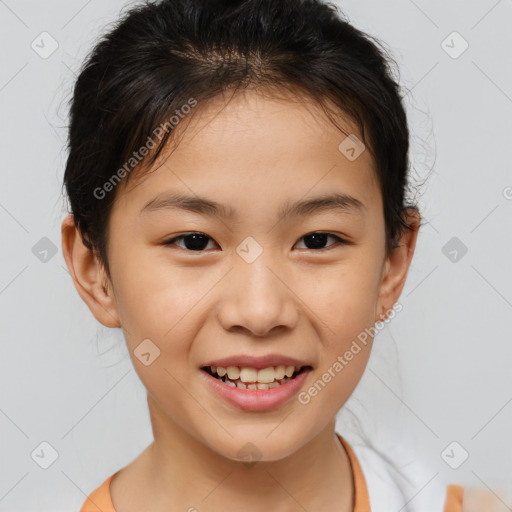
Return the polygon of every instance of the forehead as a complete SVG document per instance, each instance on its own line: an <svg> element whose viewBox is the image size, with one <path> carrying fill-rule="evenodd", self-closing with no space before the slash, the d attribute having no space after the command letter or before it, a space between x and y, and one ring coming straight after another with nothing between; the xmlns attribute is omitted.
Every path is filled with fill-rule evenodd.
<svg viewBox="0 0 512 512"><path fill-rule="evenodd" d="M176 190L228 199L234 196L247 199L264 192L269 200L307 194L309 190L325 193L337 184L346 193L355 192L369 200L372 194L379 194L372 155L366 148L352 161L341 151L352 139L346 136L362 138L354 123L347 118L337 118L338 124L346 133L335 126L317 104L303 96L284 95L278 96L247 89L228 98L220 96L196 106L193 114L176 126L169 147L149 172L134 175L127 191L123 190L118 201L126 206L138 205L140 210L155 194L169 188Z"/></svg>

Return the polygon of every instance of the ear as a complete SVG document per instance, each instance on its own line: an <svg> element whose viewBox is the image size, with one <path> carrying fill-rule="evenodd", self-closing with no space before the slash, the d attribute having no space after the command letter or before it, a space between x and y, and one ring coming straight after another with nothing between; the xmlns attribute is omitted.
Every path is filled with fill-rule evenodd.
<svg viewBox="0 0 512 512"><path fill-rule="evenodd" d="M404 232L397 246L386 259L383 268L382 278L376 310L375 322L385 320L395 304L398 300L404 287L411 260L414 253L421 220L421 216L417 210L408 207L405 213L406 220L411 229Z"/></svg>
<svg viewBox="0 0 512 512"><path fill-rule="evenodd" d="M98 321L108 327L122 327L117 312L112 286L106 275L104 268L95 254L84 245L81 235L74 222L74 217L71 213L62 221L61 236L63 255L77 291Z"/></svg>

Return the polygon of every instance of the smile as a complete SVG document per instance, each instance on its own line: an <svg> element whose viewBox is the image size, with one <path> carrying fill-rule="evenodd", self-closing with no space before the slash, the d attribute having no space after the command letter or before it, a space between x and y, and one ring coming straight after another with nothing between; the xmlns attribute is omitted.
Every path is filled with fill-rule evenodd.
<svg viewBox="0 0 512 512"><path fill-rule="evenodd" d="M249 367L227 366L229 367L213 366L208 366L201 368L206 372L228 386L246 390L266 390L276 388L297 377L297 376L311 367L307 366L278 365L274 367L272 366L260 369Z"/></svg>
<svg viewBox="0 0 512 512"><path fill-rule="evenodd" d="M257 368L249 366L216 366L212 365L201 367L199 373L207 387L211 391L222 400L229 403L237 408L245 411L262 412L278 408L291 401L293 397L297 395L304 385L306 379L312 370L312 366L295 366L289 365L267 366L268 363Z"/></svg>

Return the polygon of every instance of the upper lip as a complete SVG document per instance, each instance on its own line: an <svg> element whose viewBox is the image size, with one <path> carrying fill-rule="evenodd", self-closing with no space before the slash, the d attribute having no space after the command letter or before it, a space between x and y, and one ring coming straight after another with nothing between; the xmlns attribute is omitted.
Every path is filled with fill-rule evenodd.
<svg viewBox="0 0 512 512"><path fill-rule="evenodd" d="M225 368L229 366L246 367L258 369L261 369L269 367L275 367L280 365L301 367L306 366L312 366L308 362L284 355L276 354L268 354L263 356L237 355L210 361L200 366L203 367L210 367L212 366Z"/></svg>

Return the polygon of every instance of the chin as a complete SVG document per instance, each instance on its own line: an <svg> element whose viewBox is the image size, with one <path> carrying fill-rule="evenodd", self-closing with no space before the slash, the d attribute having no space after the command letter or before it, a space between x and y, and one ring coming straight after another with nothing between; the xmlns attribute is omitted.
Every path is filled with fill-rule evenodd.
<svg viewBox="0 0 512 512"><path fill-rule="evenodd" d="M244 462L249 466L253 465L257 462L273 462L282 460L288 457L297 451L301 445L298 437L290 434L285 428L281 433L273 432L271 428L256 434L252 428L250 433L235 435L233 433L233 438L226 439L221 443L208 443L210 448L222 456L233 461Z"/></svg>

